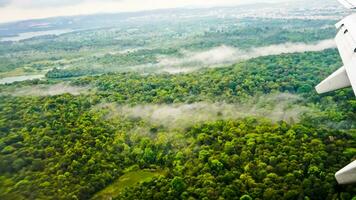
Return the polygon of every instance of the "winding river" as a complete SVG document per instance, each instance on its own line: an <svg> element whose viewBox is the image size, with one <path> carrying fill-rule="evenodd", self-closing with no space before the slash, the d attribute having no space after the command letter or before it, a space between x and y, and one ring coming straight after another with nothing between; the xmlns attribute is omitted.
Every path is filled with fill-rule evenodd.
<svg viewBox="0 0 356 200"><path fill-rule="evenodd" d="M45 75L25 75L23 76L17 76L11 77L7 77L0 79L0 84L4 84L11 83L15 82L28 80L41 79L45 77Z"/></svg>

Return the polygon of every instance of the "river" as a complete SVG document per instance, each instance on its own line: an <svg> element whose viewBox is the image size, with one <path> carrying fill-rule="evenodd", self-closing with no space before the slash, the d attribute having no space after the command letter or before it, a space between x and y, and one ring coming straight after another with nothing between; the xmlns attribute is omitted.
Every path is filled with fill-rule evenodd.
<svg viewBox="0 0 356 200"><path fill-rule="evenodd" d="M0 80L0 84L12 83L15 82L28 80L41 79L45 77L45 75L26 75L22 76L18 76L10 77L1 78Z"/></svg>
<svg viewBox="0 0 356 200"><path fill-rule="evenodd" d="M6 37L0 38L1 43L2 42L9 41L15 42L23 40L28 39L35 37L49 35L60 35L66 33L72 32L74 30L68 29L59 29L57 30L41 31L33 32L29 32L21 33L16 36Z"/></svg>

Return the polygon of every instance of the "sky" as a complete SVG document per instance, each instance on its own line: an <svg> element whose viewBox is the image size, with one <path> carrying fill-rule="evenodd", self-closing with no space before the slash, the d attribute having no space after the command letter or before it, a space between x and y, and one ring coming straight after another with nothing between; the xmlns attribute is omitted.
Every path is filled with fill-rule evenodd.
<svg viewBox="0 0 356 200"><path fill-rule="evenodd" d="M99 13L106 13L136 11L183 7L203 7L222 6L226 6L260 2L270 3L285 1L287 0L0 0L0 22L6 22L23 20L28 19L44 18L48 17L61 16L77 15Z"/></svg>

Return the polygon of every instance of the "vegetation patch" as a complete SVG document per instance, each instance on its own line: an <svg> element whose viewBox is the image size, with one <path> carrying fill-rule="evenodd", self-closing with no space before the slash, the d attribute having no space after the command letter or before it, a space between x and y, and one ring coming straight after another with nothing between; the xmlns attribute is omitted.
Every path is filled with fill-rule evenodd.
<svg viewBox="0 0 356 200"><path fill-rule="evenodd" d="M93 196L92 200L109 200L116 197L126 188L134 186L137 184L151 181L154 177L163 176L167 173L166 172L162 170L138 170L136 171L128 172L123 175L117 180L113 183L104 189Z"/></svg>

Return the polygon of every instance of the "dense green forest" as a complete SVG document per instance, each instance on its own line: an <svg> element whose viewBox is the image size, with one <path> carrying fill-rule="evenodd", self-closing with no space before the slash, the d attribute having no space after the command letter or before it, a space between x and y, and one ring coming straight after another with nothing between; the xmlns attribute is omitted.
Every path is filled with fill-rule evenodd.
<svg viewBox="0 0 356 200"><path fill-rule="evenodd" d="M235 18L223 19L207 17L206 18L178 19L171 20L163 19L152 24L151 21L126 23L120 23L110 28L76 31L57 36L48 36L36 37L18 42L0 42L0 77L34 74L45 74L50 78L65 78L116 72L130 71L145 66L145 71L152 72L158 71L157 67L150 66L158 63L164 58L182 58L182 52L202 52L223 45L244 50L249 50L253 48L286 43L309 43L329 39L334 36L335 32L334 28L327 25L334 24L335 20L271 19L255 19L247 17L237 20Z"/></svg>
<svg viewBox="0 0 356 200"><path fill-rule="evenodd" d="M333 174L356 159L356 101L351 87L319 96L313 87L341 66L342 62L332 39L337 34L333 24L349 13L335 2L322 0L312 2L304 0L285 3L261 3L235 7L187 8L126 13L58 17L0 24L0 200L90 200L179 199L296 200L356 200L356 185L338 185ZM53 33L42 35L41 31Z"/></svg>
<svg viewBox="0 0 356 200"><path fill-rule="evenodd" d="M278 124L250 119L241 121L230 121L210 123L194 127L185 133L185 137L188 142L187 147L177 152L173 160L171 174L167 177L162 177L148 183L127 189L118 199L247 199L334 199L338 197L342 199L350 199L353 190L352 186L340 188L332 184L334 180L333 173L338 168L338 164L351 155L344 154L338 150L355 144L351 137L346 134L332 131L331 133L324 129L315 129L299 124L290 126L282 122Z"/></svg>
<svg viewBox="0 0 356 200"><path fill-rule="evenodd" d="M95 195L129 173L143 173L136 170L148 170L160 175L148 175L150 179L135 182L124 188L118 188L110 197L117 199L344 199L352 199L356 194L355 185L341 186L335 182L334 173L355 158L356 136L356 102L350 88L320 96L315 93L313 86L342 64L335 49L318 52L310 52L261 57L241 62L229 67L203 70L186 74L155 74L121 73L81 78L70 81L73 86L91 88L89 92L78 95L65 94L52 96L24 96L2 95L0 101L0 199L91 199L101 199L99 195ZM240 103L258 96L276 92L288 92L302 97L296 103L319 111L302 115L293 123L252 117L209 121L185 128L169 129L141 118L108 117L112 111L99 105L111 103L130 106L150 104L165 105L177 103L190 104L196 102L219 102ZM35 86L41 84L56 84L56 80L40 81L36 80L0 86L0 92L15 90L25 86Z"/></svg>
<svg viewBox="0 0 356 200"><path fill-rule="evenodd" d="M282 92L295 93L300 95L305 99L299 103L305 105L312 104L317 107L322 111L318 116L313 116L309 118L309 122L321 120L326 123L331 120L338 121L340 126L344 128L355 128L355 101L351 89L347 89L322 96L316 94L314 87L325 77L336 69L342 64L335 48L321 52L312 52L274 56L269 56L248 60L229 67L217 69L207 69L192 73L178 75L164 74L152 74L143 76L137 73L132 73L112 74L95 77L90 77L74 80L72 84L82 86L91 85L97 88L95 93L102 102L115 102L121 104L129 104L133 105L141 103L167 104L174 103L190 103L202 101L207 101L242 102L260 95L276 92Z"/></svg>

